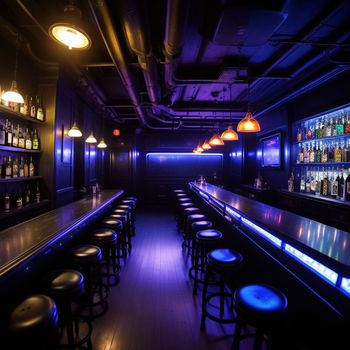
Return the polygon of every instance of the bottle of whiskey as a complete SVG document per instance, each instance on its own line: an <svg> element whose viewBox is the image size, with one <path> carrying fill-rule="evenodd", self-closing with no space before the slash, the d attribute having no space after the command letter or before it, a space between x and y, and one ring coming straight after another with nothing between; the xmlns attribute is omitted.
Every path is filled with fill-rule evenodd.
<svg viewBox="0 0 350 350"><path fill-rule="evenodd" d="M9 192L6 192L4 198L4 211L9 211L10 209L10 197L8 193Z"/></svg>
<svg viewBox="0 0 350 350"><path fill-rule="evenodd" d="M37 95L37 104L36 119L41 120L39 121L44 121L44 111L42 106L42 102L40 98Z"/></svg>
<svg viewBox="0 0 350 350"><path fill-rule="evenodd" d="M5 145L6 141L6 137L5 126L3 123L3 119L1 122L0 120L0 145Z"/></svg>
<svg viewBox="0 0 350 350"><path fill-rule="evenodd" d="M24 161L23 156L21 156L19 166L19 177L24 177Z"/></svg>
<svg viewBox="0 0 350 350"><path fill-rule="evenodd" d="M342 160L342 152L341 145L339 144L337 144L335 148L335 152L333 153L335 153L334 160L336 162L341 162Z"/></svg>
<svg viewBox="0 0 350 350"><path fill-rule="evenodd" d="M29 176L29 168L28 164L27 159L25 159L24 166L24 176L27 177Z"/></svg>
<svg viewBox="0 0 350 350"><path fill-rule="evenodd" d="M39 141L38 134L36 129L34 129L33 142L33 150L38 150L39 148Z"/></svg>
<svg viewBox="0 0 350 350"><path fill-rule="evenodd" d="M21 105L20 109L20 113L26 115L28 115L28 106L29 102L28 99L28 95L26 95L24 101L25 102Z"/></svg>
<svg viewBox="0 0 350 350"><path fill-rule="evenodd" d="M35 202L38 203L40 202L41 198L40 190L39 187L39 183L37 182L36 192L35 197Z"/></svg>
<svg viewBox="0 0 350 350"><path fill-rule="evenodd" d="M345 130L344 130L346 134L349 134L350 132L350 117L348 112L346 112L346 119L345 126Z"/></svg>
<svg viewBox="0 0 350 350"><path fill-rule="evenodd" d="M342 167L341 172L341 174L340 178L338 182L338 199L340 200L344 200L344 188L345 184L344 175L344 170Z"/></svg>
<svg viewBox="0 0 350 350"><path fill-rule="evenodd" d="M18 141L18 147L21 148L25 148L25 141L24 136L22 130L22 128L19 128Z"/></svg>
<svg viewBox="0 0 350 350"><path fill-rule="evenodd" d="M30 203L30 190L28 184L26 187L24 198L24 203L25 205Z"/></svg>
<svg viewBox="0 0 350 350"><path fill-rule="evenodd" d="M7 118L5 124L6 141L6 145L8 146L12 146L12 127L10 122Z"/></svg>
<svg viewBox="0 0 350 350"><path fill-rule="evenodd" d="M19 190L16 200L16 206L17 208L21 208L23 205L23 200L22 195L20 190Z"/></svg>
<svg viewBox="0 0 350 350"><path fill-rule="evenodd" d="M324 177L322 181L322 194L323 196L327 196L328 192L329 183L327 175L327 170L326 172L323 168L323 172L324 176L323 174Z"/></svg>
<svg viewBox="0 0 350 350"><path fill-rule="evenodd" d="M35 118L36 118L36 107L35 102L33 98L33 95L32 97L31 95L29 104L30 108L30 117Z"/></svg>
<svg viewBox="0 0 350 350"><path fill-rule="evenodd" d="M17 128L14 130L12 140L12 146L14 147L18 147L19 139L18 140L19 132L19 124L17 124Z"/></svg>
<svg viewBox="0 0 350 350"><path fill-rule="evenodd" d="M11 178L12 176L12 162L11 157L10 155L7 159L5 171L5 178Z"/></svg>
<svg viewBox="0 0 350 350"><path fill-rule="evenodd" d="M25 141L25 148L29 150L33 149L32 148L32 139L30 134L28 128L26 128Z"/></svg>
<svg viewBox="0 0 350 350"><path fill-rule="evenodd" d="M338 194L339 186L339 175L338 177L337 172L334 171L334 168L332 168L332 174L331 189L330 193L331 197L336 198L337 198Z"/></svg>
<svg viewBox="0 0 350 350"><path fill-rule="evenodd" d="M350 167L349 170L348 175L345 181L345 199L346 201L350 201Z"/></svg>
<svg viewBox="0 0 350 350"><path fill-rule="evenodd" d="M30 177L34 176L35 170L34 164L33 161L32 156L30 157L29 168L29 175Z"/></svg>
<svg viewBox="0 0 350 350"><path fill-rule="evenodd" d="M17 178L19 173L19 169L18 158L16 157L13 162L12 165L12 176L13 178Z"/></svg>

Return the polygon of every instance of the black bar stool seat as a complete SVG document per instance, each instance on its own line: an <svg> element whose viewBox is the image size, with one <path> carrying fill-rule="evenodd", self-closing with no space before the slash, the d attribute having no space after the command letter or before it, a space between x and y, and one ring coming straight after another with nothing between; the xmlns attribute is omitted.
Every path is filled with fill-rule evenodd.
<svg viewBox="0 0 350 350"><path fill-rule="evenodd" d="M177 189L173 190L173 193L185 193L186 191L182 189Z"/></svg>
<svg viewBox="0 0 350 350"><path fill-rule="evenodd" d="M192 237L191 226L193 222L198 221L205 220L206 216L203 214L191 214L186 216L184 214L184 220L183 218L184 223L183 236L182 248L186 250L187 248L187 252L189 255L192 247L191 244Z"/></svg>
<svg viewBox="0 0 350 350"><path fill-rule="evenodd" d="M242 256L240 253L228 248L220 248L210 251L207 255L207 262L203 286L202 301L202 308L201 329L205 329L205 322L207 317L215 322L227 324L236 322L236 318L231 315L227 315L229 310L228 309L225 315L225 298L230 298L231 301L234 293L225 291L225 283L227 278L240 267L243 260ZM215 314L212 299L217 297L219 300L219 315ZM218 292L214 291L208 292L208 287L210 284L219 288Z"/></svg>
<svg viewBox="0 0 350 350"><path fill-rule="evenodd" d="M176 195L175 195L177 199L189 196L185 193L176 193Z"/></svg>
<svg viewBox="0 0 350 350"><path fill-rule="evenodd" d="M126 255L127 249L130 255L132 247L131 236L131 230L130 226L128 222L128 217L126 213L124 214L120 214L112 213L109 217L108 219L116 219L122 221L123 225L123 229L121 231L120 243L122 252L121 252L123 257L126 258Z"/></svg>
<svg viewBox="0 0 350 350"><path fill-rule="evenodd" d="M84 277L79 271L71 269L52 271L48 286L50 294L57 303L60 320L62 324L63 333L66 337L66 343L60 345L69 349L74 349L86 344L88 349L92 348L91 340L92 326L89 319L73 311L73 302L79 303L81 298L85 292ZM82 331L83 335L80 334Z"/></svg>
<svg viewBox="0 0 350 350"><path fill-rule="evenodd" d="M288 300L284 293L277 288L264 284L251 284L240 287L234 292L234 304L237 315L237 321L232 348L234 350L239 350L240 341L245 338L254 336L254 350L258 350L262 349L265 331L267 330L272 331L275 326L281 323L281 319L286 315L288 308ZM242 328L248 324L256 328L254 333L241 334Z"/></svg>
<svg viewBox="0 0 350 350"><path fill-rule="evenodd" d="M82 272L85 279L85 282L87 294L87 305L89 309L89 316L91 319L103 315L107 309L107 296L108 294L103 285L102 276L102 269L101 265L102 261L102 251L97 245L83 245L77 247L72 250L72 260L74 265ZM96 301L95 296L99 296Z"/></svg>
<svg viewBox="0 0 350 350"><path fill-rule="evenodd" d="M19 304L11 313L9 325L10 337L9 341L12 345L8 344L9 348L14 350L33 349L41 350L54 349L59 349L59 344L60 332L57 308L53 299L48 296L40 294L36 294L28 297Z"/></svg>

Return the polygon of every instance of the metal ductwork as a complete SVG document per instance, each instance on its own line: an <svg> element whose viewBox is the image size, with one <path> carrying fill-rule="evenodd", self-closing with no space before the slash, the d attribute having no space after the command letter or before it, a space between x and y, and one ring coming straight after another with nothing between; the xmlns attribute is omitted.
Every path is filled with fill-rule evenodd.
<svg viewBox="0 0 350 350"><path fill-rule="evenodd" d="M156 60L152 52L152 47L150 41L150 37L146 17L140 9L140 3L135 0L124 0L121 5L122 11L122 22L126 37L132 51L137 55L139 64L143 73L149 98L151 103L156 104L160 103L160 90L157 67Z"/></svg>
<svg viewBox="0 0 350 350"><path fill-rule="evenodd" d="M147 125L143 111L140 105L141 100L134 85L134 80L131 72L128 66L121 44L118 39L112 19L110 15L106 1L102 0L89 0L89 5L95 22L111 58L119 74L131 100L137 114L142 125Z"/></svg>
<svg viewBox="0 0 350 350"><path fill-rule="evenodd" d="M185 0L168 0L167 4L166 25L165 39L164 43L165 67L165 81L168 88L174 88L175 84L173 80L173 75L175 68L176 64L176 60L181 53L182 46L185 27L186 22L189 8L189 1Z"/></svg>

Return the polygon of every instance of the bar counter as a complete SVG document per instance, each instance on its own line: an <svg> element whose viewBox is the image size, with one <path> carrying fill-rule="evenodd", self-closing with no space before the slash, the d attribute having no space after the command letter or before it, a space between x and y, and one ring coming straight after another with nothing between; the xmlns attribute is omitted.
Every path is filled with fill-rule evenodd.
<svg viewBox="0 0 350 350"><path fill-rule="evenodd" d="M350 298L350 233L301 216L239 195L210 184L201 185L194 183L190 183L191 189L195 192L221 215L245 232L249 233L254 240L262 242L267 246L271 246L278 255L292 258L321 278L347 298Z"/></svg>
<svg viewBox="0 0 350 350"><path fill-rule="evenodd" d="M4 230L0 232L0 279L11 272L18 270L26 270L30 269L29 262L36 256L48 255L54 245L62 245L64 240L68 238L73 238L74 232L86 224L89 219L93 217L119 197L124 192L121 190L105 190L98 196L88 196L85 198L48 212L30 220Z"/></svg>

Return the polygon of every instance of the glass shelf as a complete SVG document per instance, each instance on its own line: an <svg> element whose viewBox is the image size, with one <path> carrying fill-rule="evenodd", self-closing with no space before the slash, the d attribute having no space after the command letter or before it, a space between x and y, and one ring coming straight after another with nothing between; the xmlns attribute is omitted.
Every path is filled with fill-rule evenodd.
<svg viewBox="0 0 350 350"><path fill-rule="evenodd" d="M348 138L350 139L350 134L344 134L342 135L334 136L318 138L308 139L299 141L292 143L295 145L297 145L301 143L309 143L319 141L330 141L339 139Z"/></svg>
<svg viewBox="0 0 350 350"><path fill-rule="evenodd" d="M33 176L29 177L25 177L9 178L8 179L4 178L0 178L0 183L10 183L19 182L32 181L42 179L42 176Z"/></svg>
<svg viewBox="0 0 350 350"><path fill-rule="evenodd" d="M0 105L0 114L4 113L5 114L11 115L13 117L28 121L28 122L40 124L44 123L44 122L39 120L17 112L16 112L9 108L3 105Z"/></svg>
<svg viewBox="0 0 350 350"><path fill-rule="evenodd" d="M6 146L0 145L0 150L5 151L17 152L24 153L40 153L43 151L39 150L30 150L22 148L13 147L9 146Z"/></svg>
<svg viewBox="0 0 350 350"><path fill-rule="evenodd" d="M293 166L332 166L349 165L350 167L350 162L335 162L319 163L313 162L311 163L294 163Z"/></svg>

